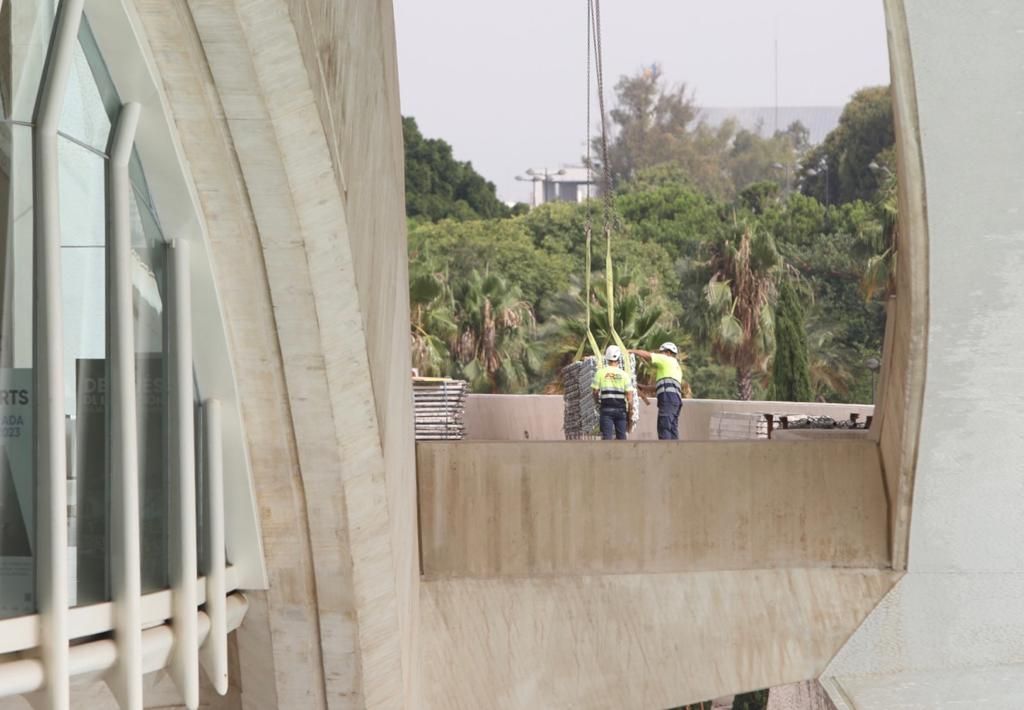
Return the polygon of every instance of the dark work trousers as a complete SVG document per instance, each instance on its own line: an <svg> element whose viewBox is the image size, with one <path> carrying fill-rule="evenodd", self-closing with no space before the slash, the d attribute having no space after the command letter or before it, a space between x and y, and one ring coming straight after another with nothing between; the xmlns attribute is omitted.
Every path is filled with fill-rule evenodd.
<svg viewBox="0 0 1024 710"><path fill-rule="evenodd" d="M680 396L674 392L663 392L657 396L658 409L657 430L659 440L679 440L678 423L682 402Z"/></svg>
<svg viewBox="0 0 1024 710"><path fill-rule="evenodd" d="M627 422L627 414L625 405L602 405L600 412L600 427L603 440L626 440Z"/></svg>

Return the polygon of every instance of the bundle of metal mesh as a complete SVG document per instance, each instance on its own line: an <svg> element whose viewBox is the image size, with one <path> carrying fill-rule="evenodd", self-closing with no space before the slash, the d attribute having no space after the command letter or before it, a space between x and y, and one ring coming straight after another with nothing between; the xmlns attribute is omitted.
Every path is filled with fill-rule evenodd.
<svg viewBox="0 0 1024 710"><path fill-rule="evenodd" d="M562 369L561 378L563 389L564 413L563 428L567 440L598 438L599 434L599 413L593 399L591 386L597 370L596 358L588 357L581 361L574 362Z"/></svg>
<svg viewBox="0 0 1024 710"><path fill-rule="evenodd" d="M466 401L468 394L468 386L465 381L442 378L413 378L415 433L416 440L462 440L465 436L464 414Z"/></svg>
<svg viewBox="0 0 1024 710"><path fill-rule="evenodd" d="M580 361L572 363L561 370L561 379L563 390L564 411L563 428L567 440L600 438L600 417L599 410L593 399L592 388L593 379L598 367L596 358L591 356ZM631 388L635 393L637 386L637 365L635 356L629 354L631 365ZM639 417L639 407L634 407L632 414L632 424L637 424Z"/></svg>

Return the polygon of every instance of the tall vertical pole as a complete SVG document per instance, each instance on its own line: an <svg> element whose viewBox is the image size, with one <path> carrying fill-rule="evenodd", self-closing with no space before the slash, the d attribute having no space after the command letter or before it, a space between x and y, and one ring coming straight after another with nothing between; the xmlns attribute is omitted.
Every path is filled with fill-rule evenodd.
<svg viewBox="0 0 1024 710"><path fill-rule="evenodd" d="M172 623L175 639L170 662L171 674L183 697L183 704L191 710L199 707L199 667L197 609L197 546L193 384L189 244L178 239L169 248L168 368L170 493L171 501L170 532L170 580L172 591Z"/></svg>
<svg viewBox="0 0 1024 710"><path fill-rule="evenodd" d="M46 682L40 698L50 710L69 710L67 501L61 289L61 274L58 160L58 126L72 58L85 0L60 0L33 117L32 146L33 182L33 377L35 404L34 468L36 473L35 550L37 604L39 613L41 650Z"/></svg>
<svg viewBox="0 0 1024 710"><path fill-rule="evenodd" d="M110 568L117 661L110 678L110 684L122 710L143 710L140 527L137 422L136 413L135 356L131 270L130 180L129 166L140 109L136 102L123 105L111 130L106 175L107 342L106 382L108 387L107 468L111 491L110 512L111 537Z"/></svg>
<svg viewBox="0 0 1024 710"><path fill-rule="evenodd" d="M203 406L203 442L206 513L205 548L206 610L210 620L210 629L203 647L202 659L209 678L216 691L223 696L227 693L229 684L228 669L226 591L225 511L223 472L222 420L221 403L215 399L207 399Z"/></svg>
<svg viewBox="0 0 1024 710"><path fill-rule="evenodd" d="M779 53L778 30L778 17L775 18L774 39L774 133L778 134L779 128Z"/></svg>

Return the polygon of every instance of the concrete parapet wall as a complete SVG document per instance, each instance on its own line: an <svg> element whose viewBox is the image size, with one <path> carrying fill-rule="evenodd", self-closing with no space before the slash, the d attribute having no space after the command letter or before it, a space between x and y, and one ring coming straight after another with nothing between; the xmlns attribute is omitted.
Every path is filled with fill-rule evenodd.
<svg viewBox="0 0 1024 710"><path fill-rule="evenodd" d="M561 395L478 395L468 397L466 409L466 438L470 440L530 440L549 441L564 440L563 425L563 400ZM680 438L686 441L705 441L710 439L710 423L713 415L718 412L822 415L844 420L852 413L857 413L863 418L873 413L873 405L760 401L706 400L692 399L684 401L680 421ZM638 427L629 437L634 440L657 440L657 409L653 399L650 405L641 404L641 415Z"/></svg>
<svg viewBox="0 0 1024 710"><path fill-rule="evenodd" d="M887 501L875 442L839 440L817 442L639 442L421 443L417 447L423 575L427 578L533 576L802 567L888 567Z"/></svg>

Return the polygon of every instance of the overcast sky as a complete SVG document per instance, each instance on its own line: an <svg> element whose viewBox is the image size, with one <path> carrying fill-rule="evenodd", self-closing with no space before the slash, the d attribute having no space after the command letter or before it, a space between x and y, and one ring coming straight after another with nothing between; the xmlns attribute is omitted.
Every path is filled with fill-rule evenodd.
<svg viewBox="0 0 1024 710"><path fill-rule="evenodd" d="M496 184L502 199L528 201L530 185L513 180L527 168L579 163L585 141L586 118L586 0L395 0L402 112L415 117L425 136L443 138L453 145L456 159L472 161L477 170ZM774 43L777 30L779 49L779 104L785 106L842 106L857 88L890 81L882 0L602 0L608 102L616 79L658 61L668 81L687 83L701 106L771 106L775 100Z"/></svg>

